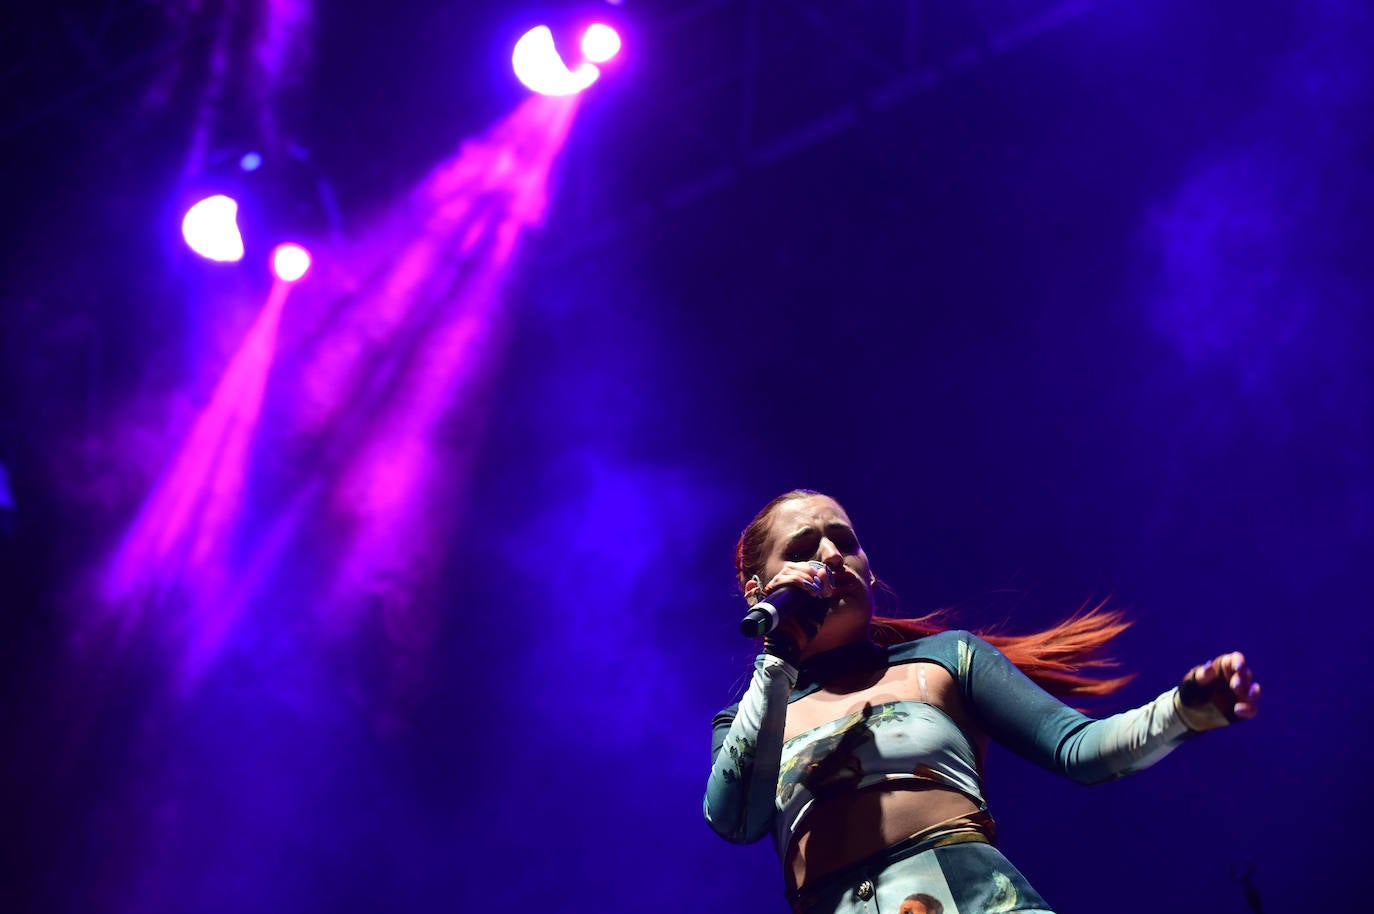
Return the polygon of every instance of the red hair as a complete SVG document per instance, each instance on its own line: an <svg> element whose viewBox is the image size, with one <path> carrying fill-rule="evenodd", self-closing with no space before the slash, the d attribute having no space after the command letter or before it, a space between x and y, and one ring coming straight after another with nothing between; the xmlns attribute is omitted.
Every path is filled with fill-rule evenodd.
<svg viewBox="0 0 1374 914"><path fill-rule="evenodd" d="M1045 690L1062 698L1095 697L1111 694L1132 680L1134 675L1107 676L1101 671L1116 666L1116 661L1101 654L1102 649L1115 637L1132 624L1123 611L1107 608L1105 602L1085 607L1047 629L1022 635L999 634L989 630L978 630L973 632L996 647L1017 667ZM953 624L953 610L944 609L913 619L873 616L871 634L876 643L887 646L938 633L958 626Z"/></svg>
<svg viewBox="0 0 1374 914"><path fill-rule="evenodd" d="M1101 655L1102 648L1132 624L1123 611L1107 608L1105 602L1084 607L1050 628L1023 635L999 634L986 629L973 632L1000 650L1016 666L1048 692L1064 698L1103 696L1113 693L1130 681L1133 675L1107 676L1102 671L1117 665L1113 659ZM813 490L794 489L769 501L744 530L736 546L735 565L738 582L743 589L750 577L761 572L764 562L764 550L771 527L772 515L777 506L789 500L823 495ZM944 609L915 618L901 618L873 615L871 633L874 642L886 647L956 628L954 610ZM874 591L895 600L895 594L880 581L876 582Z"/></svg>

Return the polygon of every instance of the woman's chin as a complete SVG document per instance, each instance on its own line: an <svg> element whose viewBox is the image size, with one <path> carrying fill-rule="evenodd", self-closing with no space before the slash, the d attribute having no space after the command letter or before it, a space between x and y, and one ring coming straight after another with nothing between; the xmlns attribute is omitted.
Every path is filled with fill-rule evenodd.
<svg viewBox="0 0 1374 914"><path fill-rule="evenodd" d="M862 594L841 594L832 604L827 613L827 619L834 616L861 616L866 620L871 618L873 613L872 602Z"/></svg>
<svg viewBox="0 0 1374 914"><path fill-rule="evenodd" d="M813 642L819 645L824 645L824 649L867 637L871 614L866 603L861 601L849 602L843 598L832 603Z"/></svg>

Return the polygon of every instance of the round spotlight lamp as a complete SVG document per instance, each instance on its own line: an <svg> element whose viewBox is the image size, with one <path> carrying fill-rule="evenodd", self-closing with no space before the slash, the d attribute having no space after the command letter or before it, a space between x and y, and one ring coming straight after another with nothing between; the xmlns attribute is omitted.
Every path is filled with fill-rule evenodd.
<svg viewBox="0 0 1374 914"><path fill-rule="evenodd" d="M585 58L595 64L603 64L614 58L622 48L621 38L615 30L609 26L601 23L596 23L589 26L582 35L581 46L582 52Z"/></svg>
<svg viewBox="0 0 1374 914"><path fill-rule="evenodd" d="M291 243L284 243L277 246L273 251L271 261L273 273L279 280L289 283L293 283L301 279L309 270L312 262L309 252L299 244Z"/></svg>
<svg viewBox="0 0 1374 914"><path fill-rule="evenodd" d="M578 94L596 81L601 72L592 62L584 61L574 70L569 69L557 51L552 33L548 26L540 25L526 32L517 42L512 52L512 66L519 81L536 93L549 96L566 96Z"/></svg>
<svg viewBox="0 0 1374 914"><path fill-rule="evenodd" d="M200 256L215 262L232 263L243 259L245 252L244 243L237 223L238 203L233 198L223 195L214 195L201 200L189 208L182 220L182 236L189 247Z"/></svg>

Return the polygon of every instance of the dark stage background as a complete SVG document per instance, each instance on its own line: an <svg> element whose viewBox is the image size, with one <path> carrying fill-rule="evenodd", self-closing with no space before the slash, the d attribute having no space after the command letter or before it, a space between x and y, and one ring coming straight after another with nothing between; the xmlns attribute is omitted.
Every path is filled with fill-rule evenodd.
<svg viewBox="0 0 1374 914"><path fill-rule="evenodd" d="M425 476L408 476L412 508L363 538L374 504L341 483L349 454L408 436L395 399L342 408L346 426L298 421L314 315L359 296L325 255L285 310L223 576L208 598L184 579L133 599L111 599L97 581L194 425L263 295L260 279L199 269L174 245L175 196L216 161L192 148L207 117L210 150L298 143L338 204L328 226L338 250L369 233L429 171L522 104L501 51L542 12L532 5L226 3L128 7L81 50L71 30L102 10L31 11L14 35L6 108L3 397L0 454L15 496L4 516L5 781L13 911L785 911L772 850L724 844L701 821L711 715L742 687L753 648L732 632L740 610L730 566L737 532L769 497L797 485L832 492L849 509L870 557L911 614L958 604L970 625L1027 631L1108 595L1136 619L1116 653L1139 677L1103 711L1149 700L1206 657L1242 648L1267 690L1258 721L1197 739L1139 778L1083 789L998 752L987 775L1003 849L1060 912L1246 912L1245 871L1268 912L1360 910L1374 753L1368 719L1374 516L1374 257L1374 79L1369 8L1361 2L813 3L606 6L627 35L627 59L582 98L550 171L545 225L528 229L510 263L492 259L499 307L444 395ZM290 74L206 103L208 35L271 15L306 21ZM914 82L855 51L867 41L881 58L885 15L919 7ZM249 596L225 611L215 596L248 578ZM408 363L382 348L361 377Z"/></svg>

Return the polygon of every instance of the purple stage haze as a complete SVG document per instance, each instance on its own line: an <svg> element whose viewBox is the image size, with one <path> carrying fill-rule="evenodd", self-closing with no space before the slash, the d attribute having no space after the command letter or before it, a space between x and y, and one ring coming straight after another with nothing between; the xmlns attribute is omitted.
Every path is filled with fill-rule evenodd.
<svg viewBox="0 0 1374 914"><path fill-rule="evenodd" d="M0 911L119 914L437 914L491 910L786 913L774 848L721 842L701 816L713 714L736 700L755 659L731 562L738 533L767 498L798 485L830 491L845 504L873 567L911 615L953 605L961 626L1030 632L1107 595L1135 621L1111 649L1135 680L1092 709L1109 714L1154 698L1205 657L1241 648L1265 683L1258 720L1194 739L1141 775L1085 789L993 746L984 779L1000 847L1060 914L1190 912L1292 911L1361 911L1374 750L1365 721L1374 689L1359 673L1374 635L1374 168L1374 6L1355 0L930 0L915 5L641 1L610 10L627 46L592 88L572 98L531 96L510 73L514 39L544 21L573 67L588 9L428 0L183 0L161 5L27 4L47 28L16 32L41 49L8 84L49 82L63 106L9 137L15 177L0 279L0 455L13 499L0 498L0 679L9 685L0 791L15 876L0 882ZM247 254L240 265L209 264L184 249L177 219L217 174L237 182ZM301 282L270 286L266 248L291 237L314 258ZM324 177L339 218L310 228ZM250 148L264 157L252 175L237 166Z"/></svg>

